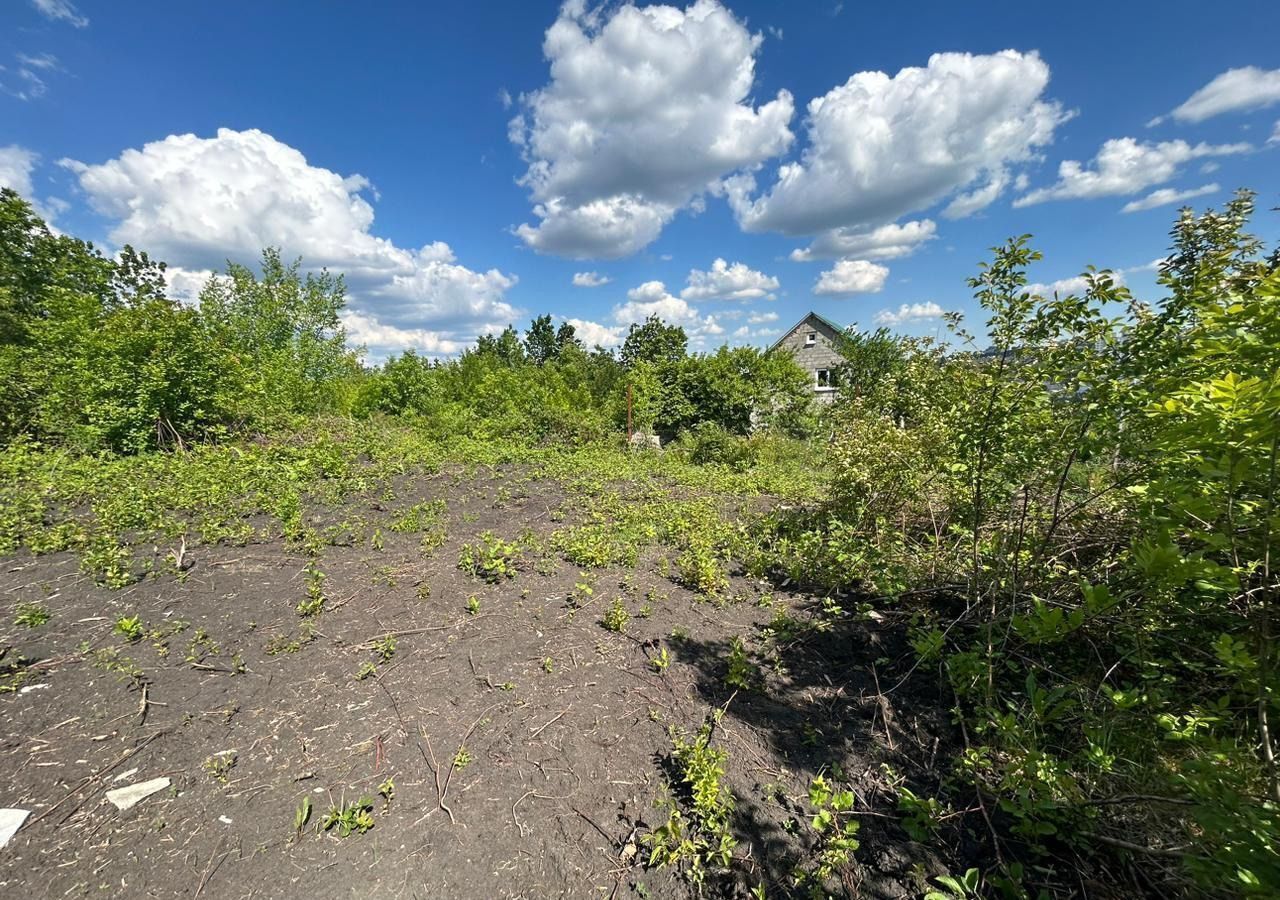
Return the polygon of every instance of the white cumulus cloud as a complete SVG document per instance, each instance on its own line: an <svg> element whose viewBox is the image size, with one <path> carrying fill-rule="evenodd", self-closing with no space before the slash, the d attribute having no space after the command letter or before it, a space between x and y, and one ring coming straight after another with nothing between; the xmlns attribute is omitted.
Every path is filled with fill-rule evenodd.
<svg viewBox="0 0 1280 900"><path fill-rule="evenodd" d="M588 347L602 346L607 348L620 345L624 337L624 328L608 326L593 321L576 318L568 318L564 320L575 328L575 337L581 340Z"/></svg>
<svg viewBox="0 0 1280 900"><path fill-rule="evenodd" d="M837 261L832 269L822 272L813 289L813 293L819 295L848 296L859 293L875 293L881 290L889 273L889 268L866 260L850 260L846 259Z"/></svg>
<svg viewBox="0 0 1280 900"><path fill-rule="evenodd" d="M30 201L33 193L31 174L39 157L33 152L16 144L0 147L0 188L6 187L15 191Z"/></svg>
<svg viewBox="0 0 1280 900"><path fill-rule="evenodd" d="M521 97L521 113L510 121L509 135L529 163L522 182L532 196L537 224L521 224L514 232L539 252L577 258L616 258L632 254L652 242L680 209L698 202L720 177L755 166L787 149L793 136L788 126L794 111L791 95L784 90L759 107L752 105L756 54L763 41L716 0L699 0L684 10L664 5L641 7L625 5L611 11L587 10L583 0L570 0L546 33L543 48L551 73L549 84Z"/></svg>
<svg viewBox="0 0 1280 900"><path fill-rule="evenodd" d="M821 234L806 248L793 250L790 257L793 261L807 261L826 258L855 257L867 259L892 259L909 255L925 243L936 237L936 225L931 219L925 219L901 224L888 224L874 228L862 226L829 230Z"/></svg>
<svg viewBox="0 0 1280 900"><path fill-rule="evenodd" d="M898 326L912 322L919 321L937 319L943 316L944 312L943 308L935 302L929 301L910 304L901 304L896 311L891 309L882 309L875 314L874 319L876 324L888 326Z"/></svg>
<svg viewBox="0 0 1280 900"><path fill-rule="evenodd" d="M572 278L572 285L579 287L594 288L610 283L612 279L601 275L594 271L575 273Z"/></svg>
<svg viewBox="0 0 1280 900"><path fill-rule="evenodd" d="M1221 189L1217 183L1210 183L1200 187L1183 190L1169 188L1157 189L1144 197L1127 203L1122 209L1122 213L1130 213L1152 209L1215 193Z"/></svg>
<svg viewBox="0 0 1280 900"><path fill-rule="evenodd" d="M730 264L721 258L716 258L709 271L691 269L687 281L687 287L682 290L680 296L687 300L748 300L772 296L772 292L777 290L780 286L777 278L752 269L740 261Z"/></svg>
<svg viewBox="0 0 1280 900"><path fill-rule="evenodd" d="M1195 145L1179 140L1158 143L1140 142L1130 137L1106 140L1088 166L1076 160L1064 160L1059 167L1059 180L1053 185L1031 191L1014 201L1014 207L1023 207L1050 200L1085 198L1132 194L1171 179L1178 174L1178 166L1197 158L1246 153L1253 148L1247 143L1216 145L1201 143Z"/></svg>
<svg viewBox="0 0 1280 900"><path fill-rule="evenodd" d="M1263 108L1280 102L1280 69L1264 70L1254 66L1247 66L1227 70L1216 77L1172 111L1171 116L1179 122L1196 123L1227 112L1244 111Z"/></svg>
<svg viewBox="0 0 1280 900"><path fill-rule="evenodd" d="M960 190L976 187L975 193L952 208L952 214L970 213L994 199L1008 179L1008 167L1034 159L1039 148L1051 142L1056 127L1068 117L1059 104L1041 99L1051 76L1048 65L1035 54L1008 50L995 54L941 53L931 56L926 67L903 68L894 77L882 72L861 72L809 103L807 122L808 143L799 161L781 166L775 183L756 199L754 177L742 175L726 181L729 198L744 230L772 230L794 235L812 234L833 229L883 225L911 212L925 209Z"/></svg>
<svg viewBox="0 0 1280 900"><path fill-rule="evenodd" d="M621 325L641 323L650 316L657 316L667 323L683 327L690 340L690 344L696 348L704 348L708 338L723 334L724 330L714 315L704 316L684 299L671 295L663 282L654 280L642 284L628 291L627 302L614 307L613 314L614 320Z"/></svg>
<svg viewBox="0 0 1280 900"><path fill-rule="evenodd" d="M439 241L408 249L372 233L375 210L363 194L372 186L360 175L345 176L310 164L300 151L258 130L235 131L223 128L212 138L175 134L97 165L64 160L97 211L114 221L109 238L117 244L130 243L186 271L218 270L227 259L253 265L265 246L279 247L286 258L301 257L307 269L327 268L345 274L352 293L349 322L353 339L382 347L403 337L407 345L427 349L460 346L481 331L505 325L519 313L504 297L517 278L495 270L475 271L457 262L449 245Z"/></svg>

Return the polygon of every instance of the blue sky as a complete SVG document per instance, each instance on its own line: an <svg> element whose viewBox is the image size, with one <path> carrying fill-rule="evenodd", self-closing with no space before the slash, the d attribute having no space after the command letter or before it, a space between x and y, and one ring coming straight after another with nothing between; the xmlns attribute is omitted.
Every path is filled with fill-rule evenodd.
<svg viewBox="0 0 1280 900"><path fill-rule="evenodd" d="M965 280L994 243L1027 232L1046 256L1031 276L1048 287L1092 265L1115 268L1139 296L1156 297L1151 261L1163 255L1178 205L1219 205L1240 185L1258 190L1263 211L1280 200L1280 4L1259 1L1205 6L1192 2L915 4L711 2L672 7L539 3L452 4L303 2L195 4L78 0L7 0L0 14L0 180L29 196L57 227L112 248L129 241L172 264L174 293L187 296L227 258L250 263L263 244L348 274L352 297L346 327L377 358L411 345L428 354L454 354L479 334L545 311L575 320L588 338L614 343L629 323L653 311L685 326L699 349L727 342L766 344L810 308L840 322L931 335L943 310L974 311ZM1280 232L1275 213L1262 212L1255 229L1273 240Z"/></svg>

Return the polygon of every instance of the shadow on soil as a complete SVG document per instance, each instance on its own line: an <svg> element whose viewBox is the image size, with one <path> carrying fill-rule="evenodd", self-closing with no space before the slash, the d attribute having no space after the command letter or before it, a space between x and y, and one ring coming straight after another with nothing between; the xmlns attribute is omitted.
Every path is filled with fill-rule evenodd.
<svg viewBox="0 0 1280 900"><path fill-rule="evenodd" d="M673 656L696 669L695 688L708 705L723 708L726 727L747 726L768 749L768 757L748 767L761 782L749 796L738 795L733 828L742 845L754 848L756 874L771 896L791 896L797 851L813 842L807 821L814 811L785 797L803 795L813 777L834 774L853 788L861 825L855 863L840 875L846 896L885 897L918 896L926 880L949 869L934 847L912 841L899 824L898 800L881 766L888 763L924 796L933 796L959 742L938 693L909 682L888 698L881 694L901 677L893 661L909 656L902 626L856 620L852 615L822 617L816 600L810 610L802 602L800 612L816 614L803 620L792 635L770 643L761 632L744 638L755 689L744 690L728 685L733 639L672 638ZM773 792L767 784L789 780L797 782L789 792ZM772 660L763 649L772 643L779 648Z"/></svg>

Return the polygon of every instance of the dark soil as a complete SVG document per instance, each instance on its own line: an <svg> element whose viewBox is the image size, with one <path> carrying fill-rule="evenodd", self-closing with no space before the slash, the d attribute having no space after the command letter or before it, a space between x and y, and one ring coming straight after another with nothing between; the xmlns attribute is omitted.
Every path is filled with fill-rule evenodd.
<svg viewBox="0 0 1280 900"><path fill-rule="evenodd" d="M477 475L455 472L399 482L393 500L373 499L315 512L319 525L357 515L376 523L420 500L446 499L448 541L425 555L418 536L381 529L381 545L327 546L319 558L327 601L308 642L295 605L306 596L306 557L277 541L240 547L187 546L185 579L157 574L119 592L95 585L69 554L0 559L0 642L18 690L0 695L0 806L31 810L31 816L0 856L0 895L52 897L686 897L694 892L677 871L648 869L641 838L666 816L653 803L664 791L670 726L691 734L719 708L713 743L728 752L738 845L733 873L707 885L710 896L742 896L758 882L774 897L790 895L792 870L806 848L809 779L836 766L857 792L862 846L843 878L849 896L919 896L927 877L961 865L907 838L881 763L918 778L955 740L936 702L883 697L903 643L888 623L848 616L794 641L759 691L735 692L723 682L730 640L740 635L752 649L774 612L749 601L768 588L735 575L733 592L749 599L720 607L670 582L654 549L634 569L591 570L594 595L575 610L569 601L580 571L548 550L527 552L516 577L489 585L458 570L459 547L487 529L510 541L529 528L544 547L573 502L554 481L529 480L512 491L511 470ZM371 794L375 827L346 838L316 829L330 806ZM173 786L122 813L104 800L106 790L163 775ZM801 620L813 619L818 599L771 589L777 603ZM54 617L36 629L13 624L17 605L40 600ZM117 617L135 615L161 635L132 642L112 631ZM604 629L600 616L618 596L632 615L623 634ZM309 796L314 810L302 834L294 833L295 810ZM395 655L380 663L373 642L396 634ZM668 647L672 664L660 674L648 661ZM392 776L395 796L387 804L375 791ZM211 756L235 760L218 778ZM357 680L364 663L377 663L376 674ZM463 747L471 761L453 766Z"/></svg>

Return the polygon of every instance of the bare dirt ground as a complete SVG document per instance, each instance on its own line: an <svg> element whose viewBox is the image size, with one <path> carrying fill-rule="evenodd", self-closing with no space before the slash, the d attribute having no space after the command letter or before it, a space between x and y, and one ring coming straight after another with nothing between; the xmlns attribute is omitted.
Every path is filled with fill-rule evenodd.
<svg viewBox="0 0 1280 900"><path fill-rule="evenodd" d="M306 595L308 557L277 542L185 547L185 576L155 575L119 591L96 586L70 554L0 558L0 664L14 690L0 695L0 806L31 810L30 818L0 855L0 895L7 897L686 897L694 891L675 869L647 869L643 837L666 816L653 805L666 788L671 726L689 734L722 709L712 740L729 755L727 778L736 798L733 873L708 882L708 896L742 896L761 883L771 898L791 895L791 872L806 850L806 794L811 777L836 767L857 793L861 848L839 881L849 896L919 896L927 878L952 866L904 834L881 763L917 772L953 738L935 702L909 717L878 695L889 661L902 655L901 638L887 624L846 617L791 642L780 668L766 671L760 691L736 691L724 682L725 660L735 636L752 646L779 608L804 621L816 616L819 600L733 575L733 593L749 599L769 590L774 609L743 601L717 606L671 582L656 549L646 550L636 567L589 570L590 598L583 597L581 570L550 551L550 534L575 517L575 501L558 483L501 470L403 479L390 499L364 498L346 509L314 511L318 524L355 513L374 521L426 499L447 501L447 540L426 554L419 535L389 531L320 553L325 611L308 621L294 608ZM458 570L459 548L487 529L511 541L524 532L529 543L514 577L490 584ZM328 809L370 795L374 827L345 837L320 827ZM106 790L163 776L172 784L123 813L105 800ZM40 601L54 616L36 629L13 623L18 603ZM616 597L631 615L622 633L605 629L600 618ZM147 634L133 642L113 630L118 617L139 616ZM299 833L294 815L308 797L313 811ZM661 672L651 662L665 647L672 662ZM376 649L387 634L396 639L387 660ZM395 786L389 799L376 793L389 777Z"/></svg>

